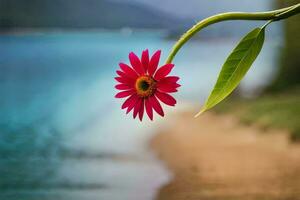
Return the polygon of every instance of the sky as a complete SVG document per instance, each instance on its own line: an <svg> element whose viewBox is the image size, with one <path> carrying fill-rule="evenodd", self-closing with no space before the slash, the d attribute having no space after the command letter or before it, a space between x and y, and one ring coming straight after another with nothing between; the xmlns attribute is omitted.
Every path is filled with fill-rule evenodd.
<svg viewBox="0 0 300 200"><path fill-rule="evenodd" d="M265 11L271 9L271 7L273 0L111 0L109 1L129 2L133 2L145 4L147 5L163 11L167 13L181 17L188 18L194 18L203 17L221 12L234 11Z"/></svg>

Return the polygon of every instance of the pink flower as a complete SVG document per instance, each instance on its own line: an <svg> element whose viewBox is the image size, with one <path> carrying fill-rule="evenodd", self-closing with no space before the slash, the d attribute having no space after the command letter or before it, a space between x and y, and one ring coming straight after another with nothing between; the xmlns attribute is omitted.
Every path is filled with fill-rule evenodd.
<svg viewBox="0 0 300 200"><path fill-rule="evenodd" d="M116 71L119 76L114 79L119 82L115 87L115 88L122 91L115 95L116 98L127 98L123 104L121 109L127 109L126 114L133 110L133 116L135 119L138 114L141 122L146 109L147 114L152 121L153 119L153 110L157 112L160 116L164 116L164 112L161 105L161 102L170 106L175 106L176 101L169 93L177 92L177 88L181 86L177 82L180 77L172 76L168 76L174 66L173 64L166 64L158 68L159 58L160 60L161 51L156 51L150 59L149 57L148 49L142 52L141 61L132 51L129 55L129 58L131 66L121 63L119 65L121 70Z"/></svg>

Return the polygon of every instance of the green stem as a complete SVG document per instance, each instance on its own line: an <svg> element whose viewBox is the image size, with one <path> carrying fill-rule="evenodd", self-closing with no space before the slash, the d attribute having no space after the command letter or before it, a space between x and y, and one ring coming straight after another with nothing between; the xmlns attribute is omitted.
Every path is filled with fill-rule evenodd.
<svg viewBox="0 0 300 200"><path fill-rule="evenodd" d="M177 53L182 46L192 37L198 32L202 29L212 24L214 24L222 21L235 20L269 20L276 21L287 18L289 17L300 13L300 3L289 7L277 10L266 12L255 12L251 13L243 12L231 12L218 14L207 18L199 22L182 35L181 37L175 44L167 59L166 63L171 63Z"/></svg>

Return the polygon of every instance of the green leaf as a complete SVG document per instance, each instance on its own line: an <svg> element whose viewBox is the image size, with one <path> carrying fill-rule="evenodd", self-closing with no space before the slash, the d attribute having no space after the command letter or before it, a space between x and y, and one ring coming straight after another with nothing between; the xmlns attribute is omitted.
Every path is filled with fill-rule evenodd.
<svg viewBox="0 0 300 200"><path fill-rule="evenodd" d="M256 28L248 33L239 43L233 51L229 56L225 62L222 68L216 83L211 93L206 102L200 111L195 117L199 116L203 112L213 107L220 102L230 94L238 85L260 52L264 42L264 38L265 32L264 28Z"/></svg>

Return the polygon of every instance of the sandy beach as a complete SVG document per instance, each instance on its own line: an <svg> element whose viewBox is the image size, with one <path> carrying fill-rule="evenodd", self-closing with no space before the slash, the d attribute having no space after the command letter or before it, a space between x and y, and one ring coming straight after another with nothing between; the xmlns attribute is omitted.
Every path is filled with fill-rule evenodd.
<svg viewBox="0 0 300 200"><path fill-rule="evenodd" d="M258 200L262 199L275 200L283 199L296 200L300 199L300 144L290 144L287 134L280 130L262 130L257 127L241 125L236 118L229 115L218 115L211 113L206 113L194 120L192 112L177 113L168 126L162 129L152 140L150 145L157 155L168 167L174 176L170 183L161 188L157 197L158 200L233 200L237 199L250 200Z"/></svg>

